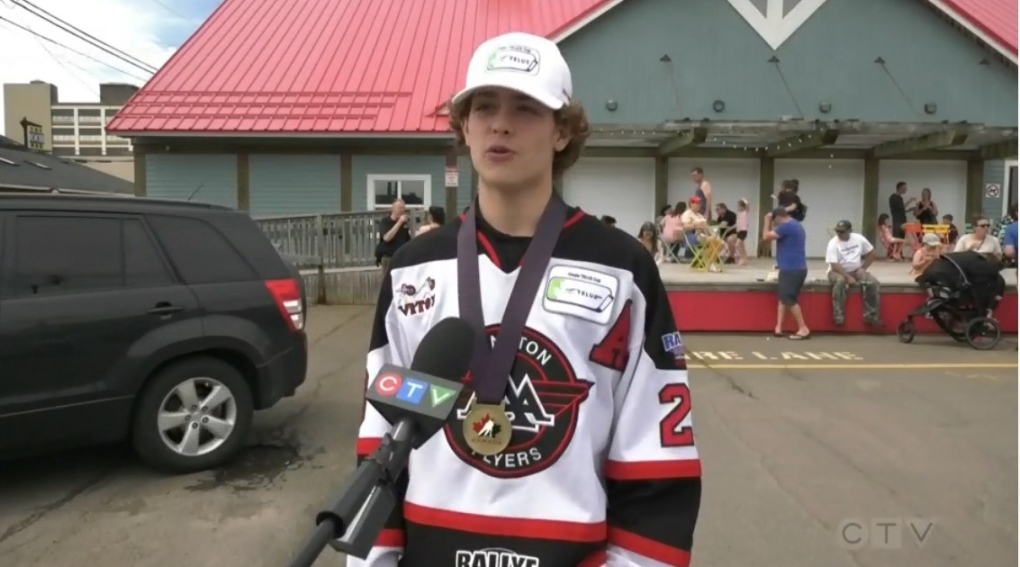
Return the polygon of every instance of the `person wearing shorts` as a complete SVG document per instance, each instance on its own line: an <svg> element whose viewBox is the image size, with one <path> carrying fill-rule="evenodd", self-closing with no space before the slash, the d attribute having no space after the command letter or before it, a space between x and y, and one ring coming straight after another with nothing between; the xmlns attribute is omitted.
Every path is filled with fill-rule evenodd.
<svg viewBox="0 0 1020 567"><path fill-rule="evenodd" d="M765 216L762 240L776 242L776 262L778 269L778 295L777 322L773 334L778 337L784 336L783 326L787 310L793 316L798 328L797 333L788 336L792 340L805 340L810 338L810 331L806 325L799 303L799 295L807 277L806 250L806 233L801 223L791 217L789 212L784 207L778 207Z"/></svg>

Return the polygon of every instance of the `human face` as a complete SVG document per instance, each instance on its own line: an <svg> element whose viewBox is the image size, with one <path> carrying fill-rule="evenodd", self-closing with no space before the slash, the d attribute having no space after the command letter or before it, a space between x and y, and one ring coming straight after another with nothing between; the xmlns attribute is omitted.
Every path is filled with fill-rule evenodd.
<svg viewBox="0 0 1020 567"><path fill-rule="evenodd" d="M474 167L478 171L480 182L489 187L501 190L525 189L538 184L551 182L553 156L567 146L569 139L556 123L553 111L531 98L511 90L500 88L486 88L475 92L471 97L469 113L463 129Z"/></svg>
<svg viewBox="0 0 1020 567"><path fill-rule="evenodd" d="M700 213L701 209L701 202L699 201L691 201L689 205L689 209L693 212L696 213Z"/></svg>
<svg viewBox="0 0 1020 567"><path fill-rule="evenodd" d="M979 219L975 224L975 235L983 238L987 233L990 226L990 221L987 219Z"/></svg>
<svg viewBox="0 0 1020 567"><path fill-rule="evenodd" d="M398 199L392 203L392 214L394 218L396 218L402 215L406 212L406 206L403 200Z"/></svg>
<svg viewBox="0 0 1020 567"><path fill-rule="evenodd" d="M847 241L849 238L849 231L836 231L836 233L838 237L841 241Z"/></svg>
<svg viewBox="0 0 1020 567"><path fill-rule="evenodd" d="M697 183L701 183L703 180L703 174L696 171L692 171L691 174L691 178L693 182Z"/></svg>

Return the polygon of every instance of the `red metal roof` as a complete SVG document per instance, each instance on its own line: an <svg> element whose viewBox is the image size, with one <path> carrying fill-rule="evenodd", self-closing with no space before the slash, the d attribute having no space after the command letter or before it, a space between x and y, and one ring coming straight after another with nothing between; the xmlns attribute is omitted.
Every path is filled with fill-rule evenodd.
<svg viewBox="0 0 1020 567"><path fill-rule="evenodd" d="M448 132L446 117L434 115L438 104L453 94L464 80L465 68L474 48L489 37L514 30L553 36L611 0L502 1L490 0L438 0L407 2L388 0L226 0L155 76L136 94L107 127L110 132L180 133L227 132L273 134L296 133L421 133Z"/></svg>
<svg viewBox="0 0 1020 567"><path fill-rule="evenodd" d="M1018 0L942 0L951 10L985 34L993 41L998 43L1014 55L1018 54Z"/></svg>
<svg viewBox="0 0 1020 567"><path fill-rule="evenodd" d="M447 0L400 2L392 0L225 0L201 27L111 121L106 130L121 134L192 134L233 133L242 135L448 133L447 118L436 115L437 106L460 87L472 50L485 39L510 31L524 31L554 38L585 23L622 0L557 0L553 1ZM929 0L983 32L1001 47L1017 54L1017 0Z"/></svg>

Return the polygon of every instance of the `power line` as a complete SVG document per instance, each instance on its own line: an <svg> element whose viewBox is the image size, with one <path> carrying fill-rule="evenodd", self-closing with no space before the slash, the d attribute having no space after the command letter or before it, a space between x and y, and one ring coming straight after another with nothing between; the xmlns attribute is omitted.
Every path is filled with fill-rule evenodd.
<svg viewBox="0 0 1020 567"><path fill-rule="evenodd" d="M54 54L39 37L32 37L38 44L50 57L53 60L72 77L85 87L89 91L98 96L101 94L95 89L94 85L88 83L82 79L68 68L69 65L75 67L89 75L88 71L70 61L63 61ZM31 32L31 26L27 26Z"/></svg>
<svg viewBox="0 0 1020 567"><path fill-rule="evenodd" d="M67 46L40 33L34 31L22 25L12 21L0 15L0 20L23 30L24 31L78 55L84 57L127 76L131 77L143 82L148 80L140 77L139 77L103 61Z"/></svg>
<svg viewBox="0 0 1020 567"><path fill-rule="evenodd" d="M186 21L190 19L173 9L163 2L159 0L150 0L154 3L158 5L168 12Z"/></svg>
<svg viewBox="0 0 1020 567"><path fill-rule="evenodd" d="M37 17L47 22L105 52L143 71L150 73L156 73L156 68L133 56L85 32L43 9L36 6L27 0L12 0L15 5L27 11Z"/></svg>

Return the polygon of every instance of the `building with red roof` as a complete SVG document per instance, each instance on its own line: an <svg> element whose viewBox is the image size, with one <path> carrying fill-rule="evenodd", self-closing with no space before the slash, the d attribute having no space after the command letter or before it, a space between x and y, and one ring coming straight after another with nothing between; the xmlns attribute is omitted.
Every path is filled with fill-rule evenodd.
<svg viewBox="0 0 1020 567"><path fill-rule="evenodd" d="M566 198L596 215L612 211L622 229L634 232L664 204L685 200L694 190L688 171L700 165L713 184L716 202L747 198L755 211L766 209L778 180L796 178L813 194L807 230L822 234L837 220L848 217L870 233L896 181L931 189L941 210L961 218L983 211L998 215L1016 195L1017 4L1010 0L534 0L433 0L427 3L386 0L227 0L108 124L107 132L134 139L138 194L200 199L244 208L256 216L381 209L398 193L415 205L439 205L458 210L470 201L474 184L471 163L454 148L442 104L461 86L471 51L486 38L509 31L528 31L557 40L572 69L575 95L587 110L595 132L583 159L560 183ZM825 241L817 238L810 255L819 256ZM984 191L991 182L1001 186L999 193Z"/></svg>

